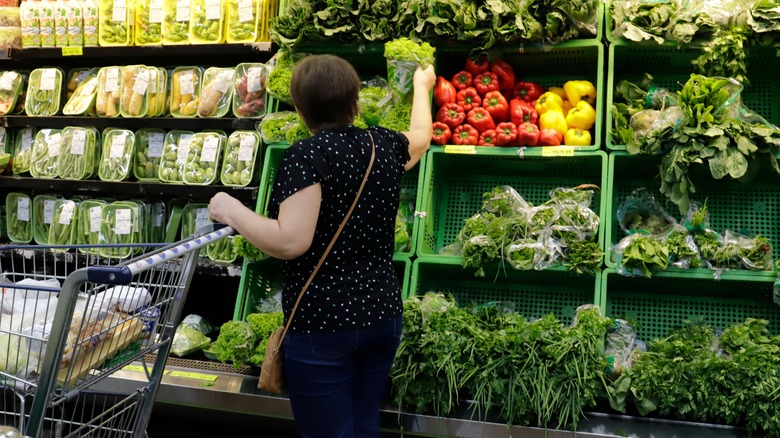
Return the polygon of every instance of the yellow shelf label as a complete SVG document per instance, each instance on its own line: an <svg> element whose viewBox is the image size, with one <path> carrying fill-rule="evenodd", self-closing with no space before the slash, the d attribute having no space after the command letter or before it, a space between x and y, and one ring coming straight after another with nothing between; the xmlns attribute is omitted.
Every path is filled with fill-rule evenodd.
<svg viewBox="0 0 780 438"><path fill-rule="evenodd" d="M145 372L144 367L139 365L128 365L124 367L123 368L122 370L126 371L130 371Z"/></svg>
<svg viewBox="0 0 780 438"><path fill-rule="evenodd" d="M554 147L542 147L542 157L574 157L574 147L560 146Z"/></svg>
<svg viewBox="0 0 780 438"><path fill-rule="evenodd" d="M476 154L476 146L472 145L446 145L443 152L450 154Z"/></svg>
<svg viewBox="0 0 780 438"><path fill-rule="evenodd" d="M81 47L63 47L62 50L62 56L82 56L83 54L83 48Z"/></svg>
<svg viewBox="0 0 780 438"><path fill-rule="evenodd" d="M171 371L168 375L175 377L181 377L186 378L206 381L213 382L217 380L219 376L197 373L181 371Z"/></svg>

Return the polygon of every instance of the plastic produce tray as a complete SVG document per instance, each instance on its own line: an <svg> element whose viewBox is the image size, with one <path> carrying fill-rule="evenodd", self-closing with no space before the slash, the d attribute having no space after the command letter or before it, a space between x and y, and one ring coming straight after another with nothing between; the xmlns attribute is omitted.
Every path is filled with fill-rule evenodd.
<svg viewBox="0 0 780 438"><path fill-rule="evenodd" d="M686 275L659 273L651 279L623 277L611 268L601 273L601 287L600 302L606 316L638 321L637 334L641 340L646 341L667 336L671 330L683 326L686 321L706 321L718 330L751 318L767 319L770 323L769 329L772 334L780 333L780 312L772 300L773 275L765 275L746 281L725 278L718 282L712 282L710 277L703 273Z"/></svg>
<svg viewBox="0 0 780 438"><path fill-rule="evenodd" d="M253 313L262 298L271 290L276 291L281 289L282 281L282 271L281 262L276 259L268 259L260 262L251 262L244 261L243 272L240 283L233 318L243 320L247 314ZM403 257L397 257L392 261L402 289L402 296L407 297L412 267L409 258Z"/></svg>
<svg viewBox="0 0 780 438"><path fill-rule="evenodd" d="M626 150L625 145L612 145L611 134L613 123L611 109L614 99L615 86L622 80L640 81L645 72L654 76L654 85L678 92L694 70L691 62L701 54L701 49L691 47L679 48L675 45L649 45L622 43L615 43L609 46L609 69L606 96L606 143L609 150ZM742 101L752 110L763 116L771 123L780 124L780 84L777 80L777 72L780 68L780 57L775 56L774 51L768 47L754 47L751 51L748 70L748 77L751 83L742 91Z"/></svg>
<svg viewBox="0 0 780 438"><path fill-rule="evenodd" d="M512 303L518 312L529 319L536 319L553 312L565 325L570 323L577 307L584 304L598 304L597 288L601 280L601 273L597 272L595 276L579 275L570 272L550 271L516 271L509 269L499 274L495 279L476 278L471 271L463 270L458 260L421 257L414 261L409 296L421 296L428 292L438 292L453 296L460 305L476 304L482 305L494 302Z"/></svg>
<svg viewBox="0 0 780 438"><path fill-rule="evenodd" d="M593 184L602 188L594 197L591 207L600 217L599 242L603 246L605 214L604 208L607 183L607 155L604 151L584 152L574 152L568 157L553 157L543 156L544 150L526 150L522 157L515 153L500 155L469 155L446 153L446 147L435 147L427 155L423 193L423 202L418 211L425 212L425 217L420 220L417 245L417 255L461 260L461 257L437 255L442 248L454 242L464 224L464 220L477 213L483 202L483 194L498 186L510 185L525 199L536 206L549 200L549 191L559 187L573 187L582 184ZM500 151L508 151L501 148L488 148Z"/></svg>
<svg viewBox="0 0 780 438"><path fill-rule="evenodd" d="M265 155L265 161L260 182L256 212L260 214L266 214L270 200L277 171L280 165L284 152L288 146L284 145L270 145L267 149ZM424 170L426 161L425 155L415 168L407 172L402 176L400 186L402 190L409 190L417 194L416 199L416 210L420 211L422 193L421 191L423 178L425 174ZM419 227L420 218L415 217L410 238L410 249L407 251L395 253L395 256L405 257L409 257L413 255Z"/></svg>
<svg viewBox="0 0 780 438"><path fill-rule="evenodd" d="M722 234L726 229L747 234L760 234L770 239L775 259L780 252L780 176L773 171L767 162L750 183L743 183L725 178L721 180L713 180L706 166L693 166L691 176L697 190L692 199L703 203L706 199L711 222L710 228ZM676 205L666 201L666 197L658 191L659 183L656 178L661 157L641 155L632 156L624 152L612 152L609 158L609 178L607 203L605 220L606 224L606 263L608 267L616 267L614 253L611 249L624 235L617 221L617 208L635 189L646 187L665 208L667 212L679 221L681 216ZM734 275L762 275L754 271L732 271ZM685 270L685 272L701 271L706 272L712 277L713 271L702 268Z"/></svg>

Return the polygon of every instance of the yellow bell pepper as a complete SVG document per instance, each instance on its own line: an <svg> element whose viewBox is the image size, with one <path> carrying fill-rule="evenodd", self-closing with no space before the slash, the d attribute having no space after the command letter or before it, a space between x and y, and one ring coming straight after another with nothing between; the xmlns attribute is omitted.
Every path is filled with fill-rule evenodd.
<svg viewBox="0 0 780 438"><path fill-rule="evenodd" d="M563 113L567 115L569 112L573 107L573 106L568 100L564 99L562 109L563 109Z"/></svg>
<svg viewBox="0 0 780 438"><path fill-rule="evenodd" d="M562 87L551 87L546 90L549 92L551 92L557 95L562 99L565 100L567 99L565 91Z"/></svg>
<svg viewBox="0 0 780 438"><path fill-rule="evenodd" d="M578 102L575 107L568 111L566 118L566 121L569 128L576 128L585 130L589 130L595 122L596 118L596 113L594 108L587 102L583 100Z"/></svg>
<svg viewBox="0 0 780 438"><path fill-rule="evenodd" d="M565 117L560 109L553 109L541 114L539 118L540 127L542 130L547 129L553 129L563 135L567 132L568 128Z"/></svg>
<svg viewBox="0 0 780 438"><path fill-rule="evenodd" d="M545 92L538 99L536 104L535 109L540 116L546 112L552 109L556 109L562 111L563 103L563 99L555 93L549 92Z"/></svg>
<svg viewBox="0 0 780 438"><path fill-rule="evenodd" d="M564 136L564 145L571 146L587 146L591 145L591 135L589 131L576 128L571 129L567 130Z"/></svg>
<svg viewBox="0 0 780 438"><path fill-rule="evenodd" d="M564 89L568 100L574 105L583 100L595 106L596 101L596 91L594 86L591 82L582 80L576 80L574 81L569 81L564 84Z"/></svg>

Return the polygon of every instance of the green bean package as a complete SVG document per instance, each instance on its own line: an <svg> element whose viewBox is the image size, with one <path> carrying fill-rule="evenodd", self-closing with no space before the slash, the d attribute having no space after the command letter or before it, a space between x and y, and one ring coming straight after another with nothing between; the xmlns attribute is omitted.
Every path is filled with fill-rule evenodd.
<svg viewBox="0 0 780 438"><path fill-rule="evenodd" d="M36 128L32 127L25 127L18 131L14 142L12 170L14 175L19 175L29 172L32 160L32 149L37 132Z"/></svg>
<svg viewBox="0 0 780 438"><path fill-rule="evenodd" d="M151 212L150 216L151 220L149 243L161 243L165 241L166 227L166 212L167 208L165 203L161 201L156 201L151 204Z"/></svg>
<svg viewBox="0 0 780 438"><path fill-rule="evenodd" d="M206 251L209 259L216 262L222 262L231 263L235 261L237 257L234 245L234 236L228 236L228 237L221 239L214 243L209 244Z"/></svg>
<svg viewBox="0 0 780 438"><path fill-rule="evenodd" d="M49 228L48 241L48 245L69 245L74 243L76 230L78 203L72 200L60 199L55 202L53 207L52 220Z"/></svg>
<svg viewBox="0 0 780 438"><path fill-rule="evenodd" d="M234 68L229 68L211 67L206 70L203 77L203 85L197 110L198 117L223 117L231 108L231 100L233 96L233 85L235 70Z"/></svg>
<svg viewBox="0 0 780 438"><path fill-rule="evenodd" d="M90 199L91 200L83 200L78 207L78 218L76 222L76 229L74 243L78 245L98 245L100 242L100 234L102 223L102 210L107 205L107 201ZM98 249L85 247L78 250L83 253L94 254L98 254Z"/></svg>
<svg viewBox="0 0 780 438"><path fill-rule="evenodd" d="M62 146L62 139L61 130L57 129L42 129L36 134L32 149L32 161L30 167L30 173L35 178L55 178L58 174L57 166Z"/></svg>
<svg viewBox="0 0 780 438"><path fill-rule="evenodd" d="M259 161L260 141L260 135L255 131L234 131L229 138L225 150L220 179L223 185L244 187L254 181L253 176L260 173L255 171L255 165Z"/></svg>
<svg viewBox="0 0 780 438"><path fill-rule="evenodd" d="M13 71L5 71L0 76L0 115L6 115L12 113L15 109L17 101L22 91L24 79L20 73Z"/></svg>
<svg viewBox="0 0 780 438"><path fill-rule="evenodd" d="M183 182L183 177L184 165L188 156L191 141L194 133L190 131L173 130L166 133L163 149L163 156L159 163L158 175L161 181L168 183L177 183L179 184Z"/></svg>
<svg viewBox="0 0 780 438"><path fill-rule="evenodd" d="M135 215L137 210L126 202L114 202L103 207L101 214L101 227L99 241L101 245L116 245L111 247L106 247L100 248L99 253L102 256L112 258L126 258L132 255L133 251L131 247L123 246L133 244Z"/></svg>
<svg viewBox="0 0 780 438"><path fill-rule="evenodd" d="M59 110L63 79L63 75L62 71L56 68L41 68L32 71L29 77L26 97L25 102L25 110L28 116L52 116L57 114Z"/></svg>
<svg viewBox="0 0 780 438"><path fill-rule="evenodd" d="M29 195L25 194L11 192L6 197L6 229L8 238L13 242L23 244L30 243L33 238L33 230L32 226L33 220L33 214L32 201Z"/></svg>
<svg viewBox="0 0 780 438"><path fill-rule="evenodd" d="M52 221L55 204L58 198L51 195L38 195L33 198L33 237L36 244L41 245L48 245L49 231Z"/></svg>
<svg viewBox="0 0 780 438"><path fill-rule="evenodd" d="M212 223L209 217L208 209L208 205L203 203L190 203L185 206L182 211L181 238L185 239L193 235L202 228ZM203 257L207 255L202 253Z"/></svg>
<svg viewBox="0 0 780 438"><path fill-rule="evenodd" d="M133 170L135 178L141 181L159 181L158 175L161 158L162 158L165 139L165 130L154 128L142 128L135 133L135 146Z"/></svg>
<svg viewBox="0 0 780 438"><path fill-rule="evenodd" d="M62 141L63 145L58 156L57 168L58 176L63 179L72 180L81 180L89 178L94 172L95 157L96 149L96 137L95 132L88 128L74 127L67 127L62 130Z"/></svg>
<svg viewBox="0 0 780 438"><path fill-rule="evenodd" d="M121 201L135 209L135 219L133 223L133 239L135 243L148 243L150 238L151 210L151 204L142 200L132 200L128 201ZM143 252L143 248L136 248L135 253Z"/></svg>
<svg viewBox="0 0 780 438"><path fill-rule="evenodd" d="M129 175L135 141L135 137L132 131L124 129L106 129L103 134L101 159L98 174L99 178L104 181L121 181L127 179Z"/></svg>
<svg viewBox="0 0 780 438"><path fill-rule="evenodd" d="M192 136L184 168L183 183L190 185L209 185L215 181L217 174L219 161L223 142L220 134L213 132L200 132Z"/></svg>

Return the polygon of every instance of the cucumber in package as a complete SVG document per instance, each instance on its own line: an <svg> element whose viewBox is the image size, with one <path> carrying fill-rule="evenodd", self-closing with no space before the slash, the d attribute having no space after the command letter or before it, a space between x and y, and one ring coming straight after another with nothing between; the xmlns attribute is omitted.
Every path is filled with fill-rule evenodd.
<svg viewBox="0 0 780 438"><path fill-rule="evenodd" d="M124 129L106 129L103 134L101 159L98 174L99 178L104 181L121 181L127 179L129 175L131 162L133 157L133 150L135 139L134 132Z"/></svg>
<svg viewBox="0 0 780 438"><path fill-rule="evenodd" d="M194 134L190 142L189 148L184 166L183 183L190 185L207 185L212 183L216 179L219 161L223 142L220 134L213 132L201 132Z"/></svg>
<svg viewBox="0 0 780 438"><path fill-rule="evenodd" d="M6 197L6 229L8 238L13 242L23 244L30 243L33 238L33 211L32 200L29 195L21 193L9 193Z"/></svg>
<svg viewBox="0 0 780 438"><path fill-rule="evenodd" d="M190 143L194 133L190 131L173 130L166 133L163 151L163 156L159 163L158 175L161 181L168 183L182 183L183 179L184 165L188 155Z"/></svg>
<svg viewBox="0 0 780 438"><path fill-rule="evenodd" d="M58 129L42 129L36 134L32 149L32 161L30 167L30 172L33 177L38 178L55 178L58 174L58 163L62 145L62 131Z"/></svg>
<svg viewBox="0 0 780 438"><path fill-rule="evenodd" d="M225 150L220 179L223 185L228 186L237 186L244 187L251 183L255 179L255 164L259 161L260 137L256 131L234 131L229 138Z"/></svg>

